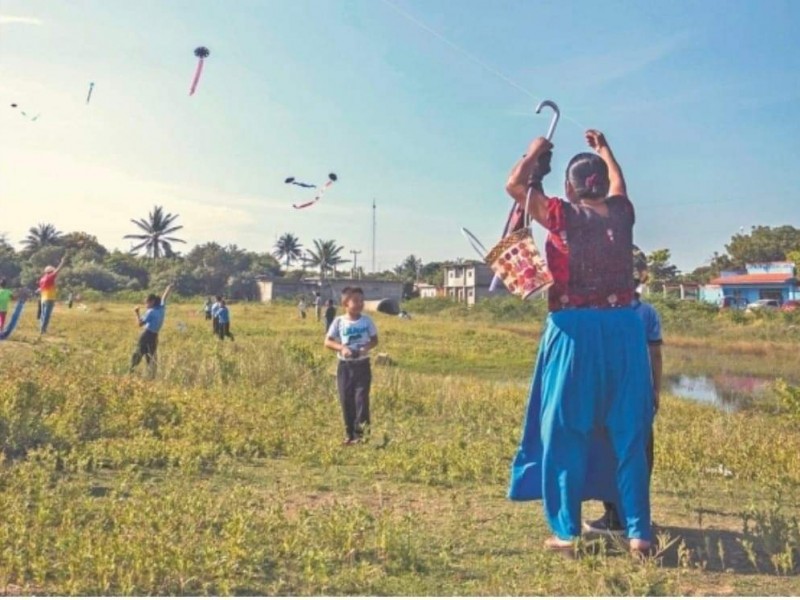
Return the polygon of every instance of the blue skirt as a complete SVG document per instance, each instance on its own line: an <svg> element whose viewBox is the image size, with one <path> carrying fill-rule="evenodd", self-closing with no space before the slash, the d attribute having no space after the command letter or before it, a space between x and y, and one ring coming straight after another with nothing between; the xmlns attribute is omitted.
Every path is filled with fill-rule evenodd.
<svg viewBox="0 0 800 600"><path fill-rule="evenodd" d="M512 466L509 499L522 501L543 499L546 519L554 533L561 539L572 539L581 533L581 501L589 498L615 503L630 538L650 540L649 483L646 446L653 419L653 397L650 364L643 324L632 308L614 309L573 309L550 313L540 345L525 416L522 439Z"/></svg>

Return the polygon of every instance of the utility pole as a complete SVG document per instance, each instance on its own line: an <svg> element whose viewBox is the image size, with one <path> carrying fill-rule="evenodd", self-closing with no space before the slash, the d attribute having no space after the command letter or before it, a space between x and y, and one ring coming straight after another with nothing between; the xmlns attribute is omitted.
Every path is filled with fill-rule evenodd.
<svg viewBox="0 0 800 600"><path fill-rule="evenodd" d="M372 272L375 273L376 271L376 203L373 197L372 210Z"/></svg>
<svg viewBox="0 0 800 600"><path fill-rule="evenodd" d="M357 250L350 250L350 253L354 256L353 261L352 278L356 280L357 274L357 255L361 253L363 251Z"/></svg>

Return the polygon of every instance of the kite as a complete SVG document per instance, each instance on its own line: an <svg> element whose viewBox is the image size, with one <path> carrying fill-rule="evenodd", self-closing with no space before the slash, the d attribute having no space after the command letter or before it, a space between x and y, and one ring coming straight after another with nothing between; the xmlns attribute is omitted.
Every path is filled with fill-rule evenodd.
<svg viewBox="0 0 800 600"><path fill-rule="evenodd" d="M94 85L94 82L90 82L87 96L86 101L87 106L90 102Z"/></svg>
<svg viewBox="0 0 800 600"><path fill-rule="evenodd" d="M300 209L308 207L319 201L327 190L329 188L339 179L335 173L329 173L327 181L323 185L319 186L296 181L294 177L290 177L285 180L285 183L299 186L305 188L319 189L313 199L307 202L300 204L293 204L294 209Z"/></svg>
<svg viewBox="0 0 800 600"><path fill-rule="evenodd" d="M20 298L15 307L14 311L8 324L0 333L0 341L5 340L11 335L16 327L20 318L26 299Z"/></svg>
<svg viewBox="0 0 800 600"><path fill-rule="evenodd" d="M296 181L295 177L289 177L285 179L285 183L294 185L305 188L315 188L318 187L314 184L310 184L302 182Z"/></svg>
<svg viewBox="0 0 800 600"><path fill-rule="evenodd" d="M20 114L24 117L27 118L32 121L36 121L39 117L41 113L39 113L32 117L29 117L27 113L24 111L20 110ZM14 103L13 102L10 106L10 107L16 109L18 108L18 104Z"/></svg>
<svg viewBox="0 0 800 600"><path fill-rule="evenodd" d="M201 46L194 49L194 54L198 59L198 63L192 82L189 95L193 95L199 82L205 58L209 57L210 51L205 47Z"/></svg>

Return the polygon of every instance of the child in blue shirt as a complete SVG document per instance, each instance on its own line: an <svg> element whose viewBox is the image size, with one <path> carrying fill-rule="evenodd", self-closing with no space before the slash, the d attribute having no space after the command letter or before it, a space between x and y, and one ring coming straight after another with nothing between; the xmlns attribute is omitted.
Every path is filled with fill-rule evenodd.
<svg viewBox="0 0 800 600"><path fill-rule="evenodd" d="M230 331L230 314L225 299L220 299L215 315L214 315L217 320L217 332L220 340L224 340L225 337L229 337L234 342L234 337Z"/></svg>
<svg viewBox="0 0 800 600"><path fill-rule="evenodd" d="M653 305L641 300L642 287L639 282L646 277L646 273L640 273L634 281L636 287L631 306L639 317L644 326L648 350L653 388L654 410L658 412L660 401L660 391L663 368L662 348L663 344L660 315ZM603 502L604 508L604 513L602 517L594 521L584 521L584 529L589 532L605 534L624 534L624 528L615 505L610 502ZM654 460L654 447L653 432L651 428L646 448L648 472L652 475Z"/></svg>
<svg viewBox="0 0 800 600"><path fill-rule="evenodd" d="M164 323L165 315L166 301L171 291L172 284L169 284L160 298L154 294L150 294L145 301L147 309L142 317L138 306L134 308L138 325L143 329L139 338L136 351L132 354L130 370L132 373L144 357L151 375L154 376L156 371L156 355L158 343L158 334Z"/></svg>
<svg viewBox="0 0 800 600"><path fill-rule="evenodd" d="M377 330L371 318L363 314L364 298L363 290L358 287L347 287L342 290L342 304L345 310L345 314L334 318L326 337L324 344L326 348L336 351L338 356L337 384L346 430L345 445L349 445L360 441L370 424L369 398L371 382L371 370L368 352L378 344Z"/></svg>

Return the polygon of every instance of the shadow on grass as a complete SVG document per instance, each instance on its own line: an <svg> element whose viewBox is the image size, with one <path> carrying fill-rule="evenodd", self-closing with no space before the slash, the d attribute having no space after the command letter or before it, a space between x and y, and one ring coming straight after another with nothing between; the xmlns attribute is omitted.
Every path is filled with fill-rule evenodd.
<svg viewBox="0 0 800 600"><path fill-rule="evenodd" d="M654 531L657 546L661 548L653 559L656 564L663 568L697 568L710 573L722 573L742 575L762 575L780 577L800 575L800 563L797 549L779 551L773 556L767 551L761 539L730 530L709 528L695 528L672 526L657 526ZM627 554L627 541L620 537L605 538L601 535L584 535L584 552L591 554L607 552L610 556Z"/></svg>
<svg viewBox="0 0 800 600"><path fill-rule="evenodd" d="M666 568L676 568L688 566L701 568L707 572L730 573L749 575L758 574L762 575L787 576L800 574L796 549L790 561L791 567L784 567L782 573L759 539L731 530L708 528L695 528L671 526L659 526L655 531L656 536L674 541L659 557L660 564Z"/></svg>

